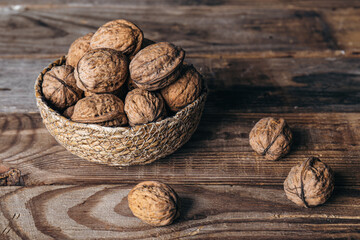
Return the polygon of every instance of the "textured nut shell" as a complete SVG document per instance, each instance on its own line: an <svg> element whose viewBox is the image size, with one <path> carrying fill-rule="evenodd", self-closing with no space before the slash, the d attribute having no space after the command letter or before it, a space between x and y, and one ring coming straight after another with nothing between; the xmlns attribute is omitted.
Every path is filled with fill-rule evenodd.
<svg viewBox="0 0 360 240"><path fill-rule="evenodd" d="M202 84L202 80L201 75L197 71L192 65L183 65L183 69L182 69L180 77L174 82L161 90L161 94L164 99L166 103L172 111L177 111L181 109L190 103L197 99L201 92Z"/></svg>
<svg viewBox="0 0 360 240"><path fill-rule="evenodd" d="M179 68L181 67L183 60L185 56L185 52L179 47L167 42L161 42L159 43L153 44L143 49L134 57L130 63L130 73L131 77L137 86L140 88L152 91L162 88L170 84L177 79L180 73Z"/></svg>
<svg viewBox="0 0 360 240"><path fill-rule="evenodd" d="M249 135L249 142L254 151L261 155L265 155L265 158L269 160L276 160L287 154L290 150L290 146L292 142L292 135L291 131L286 122L283 118L278 119L269 117L270 118L264 118L258 121L251 131Z"/></svg>
<svg viewBox="0 0 360 240"><path fill-rule="evenodd" d="M127 119L124 112L124 105L122 101L114 95L110 94L95 94L90 96L89 96L82 99L77 102L74 108L74 111L71 117L71 120L82 123L96 123L103 126L123 126L127 124Z"/></svg>
<svg viewBox="0 0 360 240"><path fill-rule="evenodd" d="M164 102L160 94L151 92L138 88L136 88L128 93L125 100L125 111L127 115L129 121L129 125L132 126L162 120L166 114Z"/></svg>
<svg viewBox="0 0 360 240"><path fill-rule="evenodd" d="M97 93L103 93L110 92L114 91L123 85L126 80L128 76L128 61L126 57L119 52L115 51L111 49L97 49L88 51L81 59L78 63L77 67L74 73L76 80L77 85L81 90Z"/></svg>
<svg viewBox="0 0 360 240"><path fill-rule="evenodd" d="M78 62L90 48L90 40L92 37L94 33L89 33L75 40L71 45L68 52L67 57L66 64L69 65L73 66L75 68Z"/></svg>
<svg viewBox="0 0 360 240"><path fill-rule="evenodd" d="M142 44L143 38L143 34L140 28L139 28L134 24L128 21L121 19L117 20L114 20L107 23L102 26L96 31L91 40L90 45L91 49L104 48L110 48L119 51L128 56L135 55L140 49Z"/></svg>
<svg viewBox="0 0 360 240"><path fill-rule="evenodd" d="M66 117L67 118L71 119L72 114L73 116L74 108L76 106L72 105L74 106L71 106L65 109L65 110L62 115Z"/></svg>
<svg viewBox="0 0 360 240"><path fill-rule="evenodd" d="M105 93L108 94L112 94L116 96L122 100L124 101L126 96L128 92L126 84L123 84L120 88L115 90L116 91ZM103 93L98 93L88 92L84 92L84 96L86 97L94 94L105 94Z"/></svg>
<svg viewBox="0 0 360 240"><path fill-rule="evenodd" d="M66 65L58 66L53 68L48 72L44 76L44 80L42 84L42 90L45 97L53 106L60 110L64 109L74 104L79 100L82 96L83 91L77 87L73 72L73 67Z"/></svg>
<svg viewBox="0 0 360 240"><path fill-rule="evenodd" d="M297 165L292 168L289 174L284 182L284 189L288 199L292 201L298 205L304 207L313 207L324 203L331 195L333 191L334 187L334 181L333 174L331 168L317 158L312 157L307 160Z"/></svg>
<svg viewBox="0 0 360 240"><path fill-rule="evenodd" d="M174 190L169 186L163 183L155 181L146 181L137 185L129 192L128 197L128 201L129 207L134 215L142 220L147 223L154 226L163 226L171 224L180 214L179 209L179 204L178 197Z"/></svg>

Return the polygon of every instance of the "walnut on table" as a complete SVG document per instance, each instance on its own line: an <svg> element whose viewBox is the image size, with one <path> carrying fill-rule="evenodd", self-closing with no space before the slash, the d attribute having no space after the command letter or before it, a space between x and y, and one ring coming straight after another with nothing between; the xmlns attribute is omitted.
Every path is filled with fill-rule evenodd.
<svg viewBox="0 0 360 240"><path fill-rule="evenodd" d="M145 181L137 185L129 192L128 197L128 201L129 207L134 215L143 221L151 225L156 226L163 226L171 224L180 214L180 205L177 194L169 185L156 181Z"/></svg>
<svg viewBox="0 0 360 240"><path fill-rule="evenodd" d="M254 151L259 154L264 155L266 159L271 160L277 160L287 154L290 150L290 146L292 142L292 134L290 129L286 122L283 118L278 119L270 117L264 118L258 121L251 131L249 135L249 142Z"/></svg>
<svg viewBox="0 0 360 240"><path fill-rule="evenodd" d="M310 158L292 168L289 174L284 182L284 190L288 199L300 206L308 208L309 207L313 207L325 203L331 195L333 191L334 187L334 180L333 173L330 167L324 163L320 161L320 159L314 157L310 157Z"/></svg>

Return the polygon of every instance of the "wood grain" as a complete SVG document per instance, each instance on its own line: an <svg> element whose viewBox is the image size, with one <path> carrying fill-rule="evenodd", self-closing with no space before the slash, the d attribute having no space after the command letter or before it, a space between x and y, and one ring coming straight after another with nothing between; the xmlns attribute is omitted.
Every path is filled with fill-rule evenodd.
<svg viewBox="0 0 360 240"><path fill-rule="evenodd" d="M229 112L261 112L265 113L298 112L359 112L360 84L360 59L344 59L340 58L320 59L316 58L292 59L277 58L273 59L234 59L230 58L222 59L191 58L186 60L194 65L204 76L210 88L210 93L206 107L208 112L221 114ZM40 71L55 59L0 59L0 112L17 113L38 112L35 101L33 86Z"/></svg>
<svg viewBox="0 0 360 240"><path fill-rule="evenodd" d="M127 205L127 194L134 185L92 185L88 186L44 186L28 188L6 187L0 198L0 225L2 232L0 236L5 239L125 239L236 239L240 237L246 239L293 239L356 238L360 237L358 231L360 227L360 212L357 206L360 204L360 189L355 187L347 188L338 188L328 202L321 206L310 209L299 208L287 199L282 187L231 186L227 185L210 186L174 185L173 187L180 197L182 205L181 216L170 226L156 228L148 225L133 216Z"/></svg>
<svg viewBox="0 0 360 240"><path fill-rule="evenodd" d="M161 180L173 183L191 183L195 184L206 183L218 184L222 183L239 184L281 185L286 177L291 167L311 156L316 156L333 168L336 174L337 184L344 186L359 186L360 180L359 170L360 144L360 114L356 113L286 113L276 114L254 113L211 113L206 110L204 114L199 127L190 141L174 154L148 165L127 167L120 169L91 163L72 155L57 143L44 127L38 114L6 114L0 115L0 129L2 129L0 136L0 159L3 164L20 169L25 176L25 185L92 183L113 183L136 182L140 180ZM267 161L253 152L248 143L248 134L257 120L270 115L276 117L284 117L293 131L295 140L292 150L289 155L280 161Z"/></svg>
<svg viewBox="0 0 360 240"><path fill-rule="evenodd" d="M170 41L184 48L190 57L252 57L256 58L273 57L320 57L349 56L358 57L358 45L356 40L359 33L359 28L352 24L359 14L358 1L344 1L344 3L334 3L333 8L327 8L322 0L318 5L308 2L301 3L291 2L285 4L281 1L194 1L175 1L150 4L146 1L136 1L138 3L110 1L100 4L96 0L89 3L83 1L71 2L55 1L54 5L41 1L33 1L37 4L28 4L23 1L18 1L18 5L3 5L0 9L0 53L1 58L34 57L40 58L56 56L65 54L72 41L82 35L95 30L107 21L119 18L123 18L136 22L143 30L146 37L156 41Z"/></svg>

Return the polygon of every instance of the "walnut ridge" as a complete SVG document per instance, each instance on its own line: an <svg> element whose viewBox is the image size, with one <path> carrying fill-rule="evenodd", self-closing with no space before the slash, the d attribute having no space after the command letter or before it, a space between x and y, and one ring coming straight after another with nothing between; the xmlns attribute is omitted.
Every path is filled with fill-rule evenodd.
<svg viewBox="0 0 360 240"><path fill-rule="evenodd" d="M135 55L140 49L142 44L143 38L143 33L135 24L123 19L114 20L107 23L102 26L96 31L91 40L90 45L91 49L106 48L110 48L123 53L128 56Z"/></svg>
<svg viewBox="0 0 360 240"><path fill-rule="evenodd" d="M69 65L73 66L75 68L78 62L90 48L90 39L92 38L93 34L94 33L89 33L75 40L71 45L68 51L67 57L66 64Z"/></svg>
<svg viewBox="0 0 360 240"><path fill-rule="evenodd" d="M201 76L197 71L192 65L183 65L180 77L176 81L164 88L160 90L163 97L166 103L172 111L178 111L192 102L199 97L202 87L202 80Z"/></svg>
<svg viewBox="0 0 360 240"><path fill-rule="evenodd" d="M129 192L128 197L128 201L129 207L134 215L139 218L143 221L151 225L156 226L163 226L171 224L180 214L180 209L178 197L176 193L170 186L160 182L154 181L145 181L137 185Z"/></svg>
<svg viewBox="0 0 360 240"><path fill-rule="evenodd" d="M115 51L111 49L97 49L88 51L79 61L74 73L76 80L77 85L81 90L97 93L101 93L112 92L116 90L122 86L126 80L128 76L128 61L126 57L119 52Z"/></svg>
<svg viewBox="0 0 360 240"><path fill-rule="evenodd" d="M145 89L151 91L157 90L165 87L175 81L179 76L181 67L185 56L185 52L179 47L167 42L160 42L148 46L143 49L131 60L129 68L131 78L139 88Z"/></svg>
<svg viewBox="0 0 360 240"><path fill-rule="evenodd" d="M138 88L136 88L128 93L125 100L125 111L127 115L129 122L130 126L152 122L162 120L166 114L164 102L160 94L152 92Z"/></svg>
<svg viewBox="0 0 360 240"><path fill-rule="evenodd" d="M114 95L110 94L94 94L78 101L75 106L71 118L72 121L83 123L95 123L104 126L112 127L119 126L123 126L127 124L127 120L126 116L124 112L124 106L123 102L119 98Z"/></svg>
<svg viewBox="0 0 360 240"><path fill-rule="evenodd" d="M264 155L266 159L271 160L277 160L287 154L290 150L290 146L292 142L292 134L290 129L286 122L283 118L278 119L270 117L261 119L257 122L251 131L249 135L249 142L254 151L259 154Z"/></svg>
<svg viewBox="0 0 360 240"><path fill-rule="evenodd" d="M44 75L43 79L42 88L43 93L46 99L54 106L59 110L62 110L74 104L82 97L83 91L77 87L73 72L73 67L66 65L54 67Z"/></svg>
<svg viewBox="0 0 360 240"><path fill-rule="evenodd" d="M334 182L333 173L330 167L328 167L325 163L321 162L318 158L310 157L310 158L292 168L289 174L284 182L284 188L287 198L295 203L300 206L308 208L309 207L313 207L325 203L330 196L333 191L334 187Z"/></svg>

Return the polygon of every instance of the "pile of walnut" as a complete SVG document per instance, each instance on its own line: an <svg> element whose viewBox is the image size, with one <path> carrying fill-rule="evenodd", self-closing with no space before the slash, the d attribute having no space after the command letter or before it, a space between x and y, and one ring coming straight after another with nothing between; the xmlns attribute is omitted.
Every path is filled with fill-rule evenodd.
<svg viewBox="0 0 360 240"><path fill-rule="evenodd" d="M202 77L192 65L184 63L185 52L179 47L167 42L156 43L143 37L143 32L134 24L125 20L113 20L100 27L95 33L91 33L79 38L72 43L69 49L65 65L54 67L44 75L42 86L43 93L49 104L65 116L75 122L93 124L110 127L131 126L162 120L171 113L179 111L199 97L202 87Z"/></svg>
<svg viewBox="0 0 360 240"><path fill-rule="evenodd" d="M310 158L299 164L291 169L289 174L284 182L284 190L288 199L300 206L308 208L309 207L313 207L325 203L332 194L334 187L334 179L332 169L317 158L311 156ZM276 118L269 117L259 120L254 126L249 135L249 142L254 151L263 156L268 160L277 160L289 153L293 137L291 130L283 118L278 119Z"/></svg>

